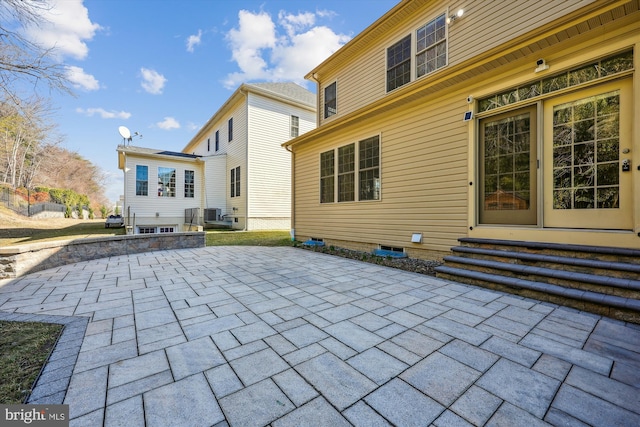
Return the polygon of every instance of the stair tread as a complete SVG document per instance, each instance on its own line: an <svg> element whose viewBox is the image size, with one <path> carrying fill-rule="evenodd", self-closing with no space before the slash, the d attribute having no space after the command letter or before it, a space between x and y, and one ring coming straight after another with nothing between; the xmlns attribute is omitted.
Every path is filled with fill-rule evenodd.
<svg viewBox="0 0 640 427"><path fill-rule="evenodd" d="M579 281L594 284L623 288L627 289L640 290L640 280L618 278L578 272L560 270L543 267L522 265L489 260L455 256L447 256L443 258L447 262L456 262L460 264L464 264L509 271L516 273L522 273L530 275L536 275L568 280Z"/></svg>
<svg viewBox="0 0 640 427"><path fill-rule="evenodd" d="M464 237L457 240L463 243L488 244L507 246L523 247L542 250L543 249L551 249L578 252L588 252L602 254L622 256L640 257L640 249L600 246L582 245L558 243L537 242L527 241L517 241L496 239L476 238Z"/></svg>
<svg viewBox="0 0 640 427"><path fill-rule="evenodd" d="M512 258L529 261L542 262L551 262L557 264L562 264L576 266L614 270L621 271L628 271L640 274L640 264L634 264L621 262L597 260L582 258L567 257L505 250L481 248L462 246L452 248L452 252L456 252Z"/></svg>
<svg viewBox="0 0 640 427"><path fill-rule="evenodd" d="M490 282L505 285L511 287L522 288L585 301L616 307L640 311L640 300L577 289L569 288L557 285L498 275L442 265L435 268L435 272Z"/></svg>

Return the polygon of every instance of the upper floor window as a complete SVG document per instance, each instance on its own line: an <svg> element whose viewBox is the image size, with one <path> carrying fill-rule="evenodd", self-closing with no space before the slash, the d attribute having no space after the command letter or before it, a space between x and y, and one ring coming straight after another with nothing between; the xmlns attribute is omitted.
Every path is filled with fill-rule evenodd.
<svg viewBox="0 0 640 427"><path fill-rule="evenodd" d="M430 73L447 65L446 17L444 13L417 30L416 35L416 78Z"/></svg>
<svg viewBox="0 0 640 427"><path fill-rule="evenodd" d="M210 151L210 138L208 138L207 141L207 151Z"/></svg>
<svg viewBox="0 0 640 427"><path fill-rule="evenodd" d="M233 139L233 118L230 118L228 121L228 142L231 142Z"/></svg>
<svg viewBox="0 0 640 427"><path fill-rule="evenodd" d="M299 117L297 116L291 115L291 122L290 135L291 137L295 137L299 136Z"/></svg>
<svg viewBox="0 0 640 427"><path fill-rule="evenodd" d="M240 166L230 170L230 197L237 197L241 195L241 191L240 186L241 183Z"/></svg>
<svg viewBox="0 0 640 427"><path fill-rule="evenodd" d="M325 119L333 115L337 114L337 82L335 82L325 88L324 93L324 117Z"/></svg>
<svg viewBox="0 0 640 427"><path fill-rule="evenodd" d="M219 130L217 130L215 134L215 151L217 152L219 149Z"/></svg>
<svg viewBox="0 0 640 427"><path fill-rule="evenodd" d="M184 183L184 198L194 198L195 188L195 172L192 170L185 170Z"/></svg>
<svg viewBox="0 0 640 427"><path fill-rule="evenodd" d="M175 191L176 181L176 169L174 168L158 167L158 197L175 197L176 193Z"/></svg>
<svg viewBox="0 0 640 427"><path fill-rule="evenodd" d="M136 195L143 196L148 196L148 166L136 165Z"/></svg>
<svg viewBox="0 0 640 427"><path fill-rule="evenodd" d="M404 38L387 49L387 91L391 91L411 81L411 35L409 35Z"/></svg>

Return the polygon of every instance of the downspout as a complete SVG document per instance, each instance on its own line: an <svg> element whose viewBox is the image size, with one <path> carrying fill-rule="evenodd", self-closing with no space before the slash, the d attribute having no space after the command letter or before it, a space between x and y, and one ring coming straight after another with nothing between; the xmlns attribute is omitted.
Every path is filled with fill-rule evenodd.
<svg viewBox="0 0 640 427"><path fill-rule="evenodd" d="M245 207L245 216L244 227L243 231L248 231L249 205L249 169L248 165L249 161L249 126L250 122L249 115L249 95L248 91L244 89L244 85L240 87L240 91L245 97L245 107L246 137L245 143L246 145L244 162L245 160L245 187L244 191Z"/></svg>
<svg viewBox="0 0 640 427"><path fill-rule="evenodd" d="M291 153L291 217L290 221L291 227L290 234L292 242L295 241L295 153L289 146L285 146L286 150Z"/></svg>

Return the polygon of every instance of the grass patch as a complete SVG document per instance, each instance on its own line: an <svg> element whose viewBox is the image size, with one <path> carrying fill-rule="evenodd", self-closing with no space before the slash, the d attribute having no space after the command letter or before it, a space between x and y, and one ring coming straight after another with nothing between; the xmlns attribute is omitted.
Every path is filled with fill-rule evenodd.
<svg viewBox="0 0 640 427"><path fill-rule="evenodd" d="M22 404L28 397L36 379L54 346L63 328L63 325L34 322L20 322L0 321L0 404Z"/></svg>
<svg viewBox="0 0 640 427"><path fill-rule="evenodd" d="M292 246L293 242L288 231L236 231L206 230L206 246Z"/></svg>
<svg viewBox="0 0 640 427"><path fill-rule="evenodd" d="M0 230L0 246L16 245L23 244L49 241L62 240L92 237L100 237L118 235L124 235L126 231L124 227L120 228L111 228L105 229L104 224L104 220L66 220L73 225L65 226L63 223L56 228L41 228L39 224L32 226L26 223L14 228L4 227ZM58 223L65 220L56 219Z"/></svg>

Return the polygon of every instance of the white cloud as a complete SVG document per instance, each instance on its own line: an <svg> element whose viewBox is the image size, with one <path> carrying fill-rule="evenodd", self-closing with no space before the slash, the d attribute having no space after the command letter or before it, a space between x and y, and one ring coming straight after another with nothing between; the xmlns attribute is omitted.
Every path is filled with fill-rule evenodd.
<svg viewBox="0 0 640 427"><path fill-rule="evenodd" d="M316 24L319 18L330 18L336 14L329 11L313 12L304 12L293 14L282 11L278 14L277 25L267 12L253 13L242 9L238 15L238 25L227 33L226 38L232 53L232 60L237 64L239 71L228 74L224 82L225 87L232 89L244 82L255 80L280 81L292 81L305 85L304 75L349 41L350 37L343 34L337 34L327 27Z"/></svg>
<svg viewBox="0 0 640 427"><path fill-rule="evenodd" d="M179 123L175 118L171 117L165 117L163 121L156 123L156 126L161 129L166 130L178 129L181 127Z"/></svg>
<svg viewBox="0 0 640 427"><path fill-rule="evenodd" d="M187 51L190 52L194 52L194 47L200 44L202 35L202 30L198 30L198 31L197 35L190 35L187 39Z"/></svg>
<svg viewBox="0 0 640 427"><path fill-rule="evenodd" d="M48 7L42 8L42 15L47 22L42 25L29 27L26 32L32 41L46 48L53 48L59 60L69 56L79 60L86 58L89 49L84 41L90 41L98 30L102 28L99 24L91 22L87 9L83 4L83 0L47 0Z"/></svg>
<svg viewBox="0 0 640 427"><path fill-rule="evenodd" d="M73 66L67 66L67 77L74 87L86 90L87 91L94 91L100 89L100 85L99 82L93 75L85 73L85 72L81 67Z"/></svg>
<svg viewBox="0 0 640 427"><path fill-rule="evenodd" d="M141 85L145 91L151 94L161 94L167 81L167 79L161 74L154 70L148 69L144 67L140 69L140 73L143 81L142 81Z"/></svg>
<svg viewBox="0 0 640 427"><path fill-rule="evenodd" d="M121 119L127 119L131 117L131 113L123 111L108 111L102 108L89 108L85 109L81 108L77 108L76 111L77 113L85 115L89 117L94 117L92 116L97 115L104 119L112 119L116 118Z"/></svg>

